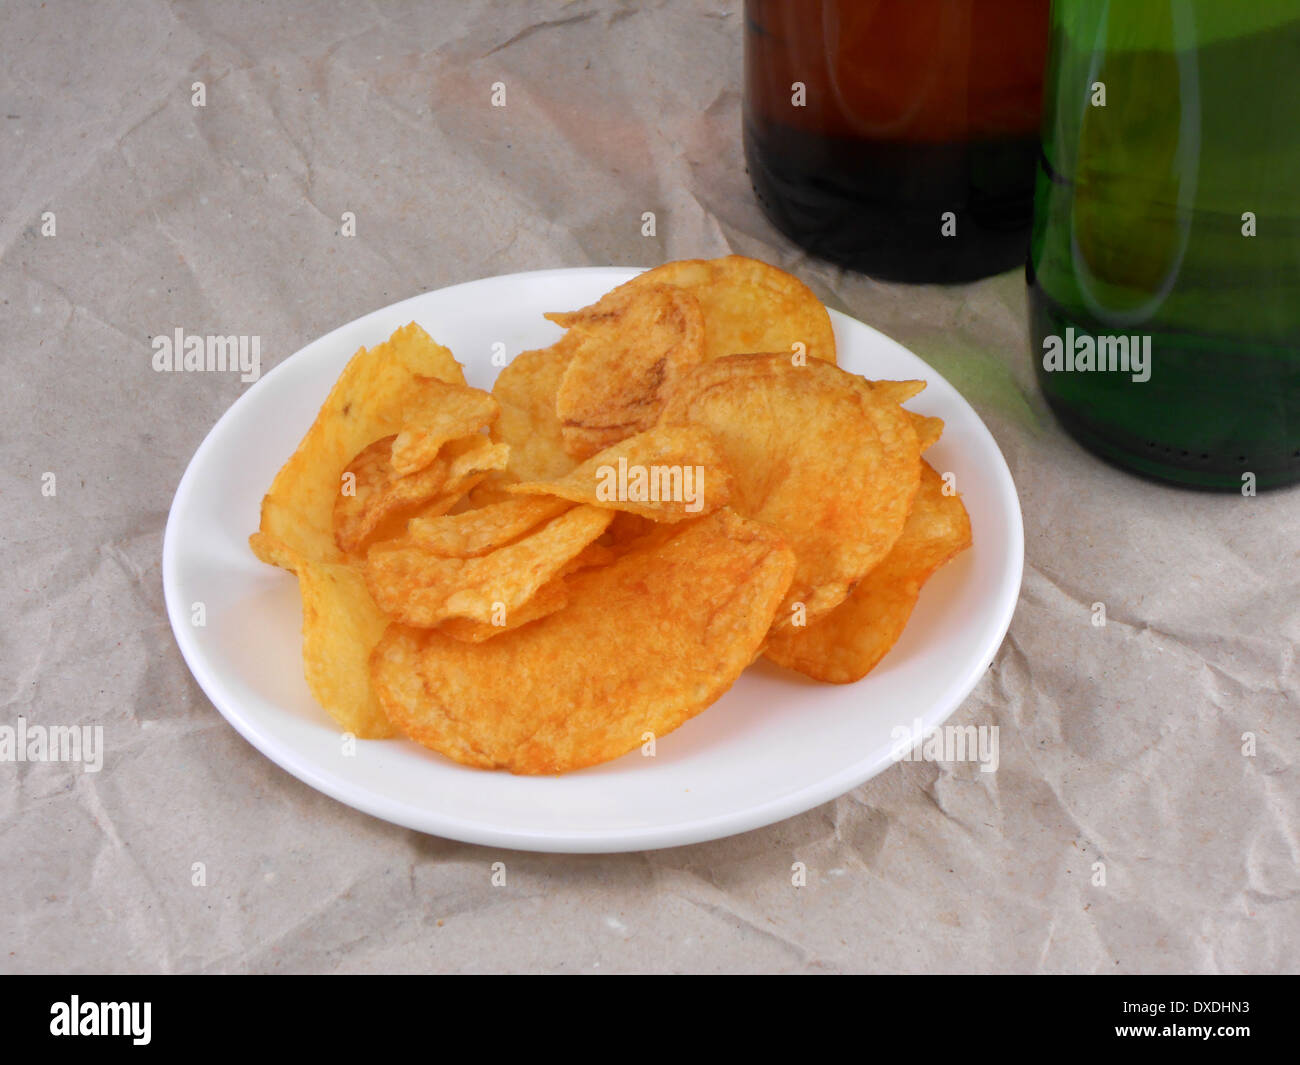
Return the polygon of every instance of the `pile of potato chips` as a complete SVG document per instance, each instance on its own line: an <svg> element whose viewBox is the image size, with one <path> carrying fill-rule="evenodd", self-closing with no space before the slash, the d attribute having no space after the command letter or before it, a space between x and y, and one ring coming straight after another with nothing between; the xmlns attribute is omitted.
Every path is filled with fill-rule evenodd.
<svg viewBox="0 0 1300 1065"><path fill-rule="evenodd" d="M465 765L533 774L560 773L610 760L667 733L714 702L760 654L818 680L843 683L864 677L897 641L928 576L971 543L970 523L960 499L921 456L938 438L943 424L901 406L924 388L922 381L869 381L837 368L830 316L806 285L770 265L733 255L719 260L674 262L643 273L585 309L547 315L566 331L551 347L522 353L502 371L491 393L469 387L454 356L413 323L350 360L303 441L273 481L251 544L258 558L296 573L303 601L304 659L308 686L342 729L365 739L405 735Z"/></svg>

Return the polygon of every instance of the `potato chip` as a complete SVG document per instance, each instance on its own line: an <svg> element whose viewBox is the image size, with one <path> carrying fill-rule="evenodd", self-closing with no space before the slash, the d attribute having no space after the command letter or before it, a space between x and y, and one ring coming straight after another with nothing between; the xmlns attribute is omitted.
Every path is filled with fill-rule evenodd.
<svg viewBox="0 0 1300 1065"><path fill-rule="evenodd" d="M657 427L629 438L597 454L559 480L528 482L506 486L511 494L540 494L638 514L662 522L675 522L705 515L726 504L730 496L731 473L717 444L708 431L695 426Z"/></svg>
<svg viewBox="0 0 1300 1065"><path fill-rule="evenodd" d="M616 551L621 551L660 527L653 519L626 511L618 511L613 519L602 540Z"/></svg>
<svg viewBox="0 0 1300 1065"><path fill-rule="evenodd" d="M408 539L378 544L369 551L365 567L366 581L376 602L387 614L406 625L431 628L451 618L462 617L490 624L507 622L512 612L529 601L542 585L561 573L568 562L607 528L612 513L595 507L576 507L556 517L522 539L477 558L449 558L431 554Z"/></svg>
<svg viewBox="0 0 1300 1065"><path fill-rule="evenodd" d="M700 520L676 525L668 541L628 553L608 566L576 573L569 581L569 603L563 610L476 646L433 632L393 626L371 657L372 681L389 717L411 738L464 764L528 774L560 773L616 758L642 744L647 733L659 739L717 700L757 654L795 568L795 558L772 527L746 520L725 509Z"/></svg>
<svg viewBox="0 0 1300 1065"><path fill-rule="evenodd" d="M412 475L399 476L392 467L391 454L394 437L390 436L376 441L364 449L349 463L340 480L334 507L335 541L340 550L348 554L359 552L371 541L401 534L407 519L421 507L439 495L447 481L448 463L436 463Z"/></svg>
<svg viewBox="0 0 1300 1065"><path fill-rule="evenodd" d="M899 381L885 380L877 381L863 380L863 384L880 397L901 404L917 395L926 388L926 381L910 380ZM920 450L924 452L940 439L945 423L937 417L929 417L910 411L906 411L917 434Z"/></svg>
<svg viewBox="0 0 1300 1065"><path fill-rule="evenodd" d="M297 568L303 611L303 654L306 680L317 702L332 716L339 728L360 738L385 738L397 732L386 716L372 688L368 668L369 656L390 622L373 602L361 573L349 565L298 560Z"/></svg>
<svg viewBox="0 0 1300 1065"><path fill-rule="evenodd" d="M521 352L502 370L493 386L492 393L502 411L491 429L492 438L510 446L508 470L516 479L535 480L562 476L577 464L565 451L561 422L556 413L556 396L562 379L577 344L577 334L568 333L552 347Z"/></svg>
<svg viewBox="0 0 1300 1065"><path fill-rule="evenodd" d="M388 341L368 350L363 348L351 359L332 388L307 434L277 475L262 504L260 532L279 541L299 557L336 562L343 555L334 538L333 515L342 473L349 462L373 441L397 433L410 424L435 401L439 383L465 384L461 368L447 349L436 343L417 324L411 323L395 331Z"/></svg>
<svg viewBox="0 0 1300 1065"><path fill-rule="evenodd" d="M539 587L534 595L523 604L508 612L503 610L492 623L464 617L451 618L435 626L435 631L464 642L479 643L511 631L562 609L569 602L565 579L562 575L551 579Z"/></svg>
<svg viewBox="0 0 1300 1065"><path fill-rule="evenodd" d="M698 300L704 319L706 360L736 353L784 352L788 358L802 349L806 357L835 363L836 349L830 318L824 306L803 282L776 267L747 257L733 255L713 260L687 260L672 262L646 271L614 291L650 285L671 284L687 290Z"/></svg>
<svg viewBox="0 0 1300 1065"><path fill-rule="evenodd" d="M426 517L445 513L488 471L503 467L509 453L505 445L493 444L486 436L476 434L447 443L442 454L427 467L405 476L398 475L390 462L394 437L386 437L368 446L349 464L342 477L334 515L336 544L347 555L359 554L371 543L401 536L412 516Z"/></svg>
<svg viewBox="0 0 1300 1065"><path fill-rule="evenodd" d="M884 399L901 405L917 395L926 388L926 382L921 380L871 380L861 379L861 383Z"/></svg>
<svg viewBox="0 0 1300 1065"><path fill-rule="evenodd" d="M430 554L441 557L458 558L479 557L518 539L546 521L571 508L573 504L564 499L540 497L510 498L456 514L411 520L407 532L411 542Z"/></svg>
<svg viewBox="0 0 1300 1065"><path fill-rule="evenodd" d="M917 435L920 452L924 452L939 441L944 428L944 421L937 417L921 415L910 411L906 411Z"/></svg>
<svg viewBox="0 0 1300 1065"><path fill-rule="evenodd" d="M400 475L418 472L431 464L442 447L451 440L476 433L499 415L499 406L489 393L465 386L436 382L441 386L441 394L430 395L431 409L416 423L404 426L393 441L391 460L394 471Z"/></svg>
<svg viewBox="0 0 1300 1065"><path fill-rule="evenodd" d="M774 662L828 683L849 683L862 678L875 667L901 636L917 601L922 586L937 569L971 545L971 525L959 495L945 495L943 478L927 463L923 462L920 487L902 534L885 559L859 582L847 599L828 614L803 629L793 628L773 634L765 653Z"/></svg>
<svg viewBox="0 0 1300 1065"><path fill-rule="evenodd" d="M476 486L482 475L504 470L508 463L510 449L507 444L494 442L482 433L448 442L439 456L447 461L447 491L456 490L464 494L471 490L465 483L472 479Z"/></svg>
<svg viewBox="0 0 1300 1065"><path fill-rule="evenodd" d="M698 302L688 291L669 285L646 285L615 290L590 307L576 312L546 315L576 335L575 348L556 394L556 412L561 422L564 446L570 455L580 460L654 425L668 390L684 370L704 358L704 325Z"/></svg>
<svg viewBox="0 0 1300 1065"><path fill-rule="evenodd" d="M568 603L567 575L583 570L611 564L618 556L614 549L592 541L566 564L559 575L541 586L527 602L497 619L500 623L487 623L466 618L452 618L436 626L436 631L467 642L481 642L524 625L561 609Z"/></svg>
<svg viewBox="0 0 1300 1065"><path fill-rule="evenodd" d="M731 505L739 514L775 525L795 551L799 567L777 620L778 627L824 614L844 599L851 587L886 555L902 530L918 485L920 460L916 434L901 406L860 384L860 379L830 364L813 360L798 367L783 353L728 356L697 366L670 399L663 416L664 425L698 425L713 432L733 473Z"/></svg>
<svg viewBox="0 0 1300 1065"><path fill-rule="evenodd" d="M269 565L295 572L298 564L298 556L282 540L259 531L250 535L249 542L252 551L259 560Z"/></svg>

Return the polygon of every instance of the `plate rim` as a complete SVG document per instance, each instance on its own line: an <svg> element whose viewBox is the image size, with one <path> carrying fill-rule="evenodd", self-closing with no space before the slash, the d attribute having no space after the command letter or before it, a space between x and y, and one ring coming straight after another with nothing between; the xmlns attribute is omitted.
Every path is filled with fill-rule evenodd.
<svg viewBox="0 0 1300 1065"><path fill-rule="evenodd" d="M396 313L403 305L468 287L514 280L610 274L627 281L645 267L590 266L522 271L479 278L418 293L363 314L307 342L261 377L232 402L213 424L188 461L172 499L163 535L162 580L167 617L183 661L213 707L244 739L269 760L310 787L370 816L419 832L473 844L529 852L572 853L635 852L701 843L746 832L794 817L849 792L879 774L895 760L886 752L865 758L801 788L736 811L663 825L641 826L613 831L606 829L574 829L563 832L513 829L397 800L322 769L313 760L259 728L255 719L224 696L179 602L178 517L196 488L197 470L225 424L261 387L304 353L368 319ZM918 360L965 404L998 461L992 473L1010 504L1006 513L1014 581L999 577L999 601L985 652L949 688L948 696L933 703L920 717L927 730L940 726L961 706L994 660L1010 628L1023 579L1024 555L1023 518L1019 495L1006 459L983 418L955 386L911 349L849 314L827 307L833 326L841 319Z"/></svg>

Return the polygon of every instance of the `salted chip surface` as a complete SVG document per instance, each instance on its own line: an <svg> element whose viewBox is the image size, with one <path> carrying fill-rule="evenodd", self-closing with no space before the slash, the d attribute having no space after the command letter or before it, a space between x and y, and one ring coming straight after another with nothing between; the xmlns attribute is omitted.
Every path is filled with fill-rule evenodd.
<svg viewBox="0 0 1300 1065"><path fill-rule="evenodd" d="M865 380L861 382L871 390L890 402L901 404L913 398L926 388L926 382L922 380Z"/></svg>
<svg viewBox="0 0 1300 1065"><path fill-rule="evenodd" d="M365 566L366 582L377 604L394 619L410 626L432 628L452 618L465 618L490 624L509 620L511 613L529 601L545 583L560 574L573 558L604 532L612 517L612 512L595 507L575 507L550 520L525 537L482 556L469 558L442 557L426 551L408 538L377 544L368 553Z"/></svg>
<svg viewBox="0 0 1300 1065"><path fill-rule="evenodd" d="M329 713L341 730L362 738L384 738L398 734L383 711L371 685L368 666L369 656L390 622L373 602L361 573L350 565L299 560L296 567L303 609L303 656L306 681L317 702Z"/></svg>
<svg viewBox="0 0 1300 1065"><path fill-rule="evenodd" d="M408 525L408 535L411 542L433 555L454 558L478 557L518 539L542 523L571 508L572 504L565 499L537 497L510 498L459 513L427 518L415 518Z"/></svg>
<svg viewBox="0 0 1300 1065"><path fill-rule="evenodd" d="M250 535L249 544L255 556L264 563L295 572L300 558L280 539L258 531Z"/></svg>
<svg viewBox="0 0 1300 1065"><path fill-rule="evenodd" d="M329 393L314 422L295 451L276 476L262 504L260 532L285 545L295 556L322 561L340 561L343 553L334 540L333 516L341 475L349 462L375 440L396 434L435 406L443 383L465 384L462 370L448 349L436 343L419 325L411 323L396 330L386 342L360 351L350 360Z"/></svg>
<svg viewBox="0 0 1300 1065"><path fill-rule="evenodd" d="M539 587L534 595L523 604L508 612L502 611L500 615L491 622L461 617L451 618L439 624L435 629L440 633L465 642L476 643L499 636L562 609L568 603L568 594L565 579L563 575L551 579Z"/></svg>
<svg viewBox="0 0 1300 1065"><path fill-rule="evenodd" d="M335 540L338 547L349 557L361 553L372 543L402 536L410 519L445 514L488 472L501 469L507 460L508 447L493 443L481 433L449 442L431 464L410 474L401 475L392 467L391 454L394 437L383 438L366 448L350 463L341 478L334 513Z"/></svg>
<svg viewBox="0 0 1300 1065"><path fill-rule="evenodd" d="M598 453L560 479L507 485L510 494L550 496L637 514L662 522L676 522L708 514L725 505L730 498L732 476L723 452L709 431L699 426L658 426L624 440Z"/></svg>
<svg viewBox="0 0 1300 1065"><path fill-rule="evenodd" d="M554 313L546 316L571 331L575 338L574 350L556 393L556 413L560 420L564 447L571 456L581 460L629 436L651 427L656 421L666 394L684 371L704 357L704 324L699 303L689 291L672 285L649 284L612 291L595 304L576 312Z"/></svg>
<svg viewBox="0 0 1300 1065"><path fill-rule="evenodd" d="M343 553L352 554L359 552L372 540L400 534L406 518L439 495L447 481L448 466L446 462L432 464L414 474L401 476L392 468L391 453L394 437L385 437L364 448L347 466L336 489L334 508L335 543Z"/></svg>
<svg viewBox="0 0 1300 1065"><path fill-rule="evenodd" d="M914 412L907 411L909 418L917 435L919 448L923 453L940 440L944 427L944 421L938 417L922 415Z"/></svg>
<svg viewBox="0 0 1300 1065"><path fill-rule="evenodd" d="M773 634L765 653L774 662L828 683L849 683L865 677L898 641L916 604L922 586L937 569L971 545L971 525L959 495L943 495L943 478L927 463L923 463L919 491L901 535L885 559L860 581L844 602L805 629L789 628Z"/></svg>
<svg viewBox="0 0 1300 1065"><path fill-rule="evenodd" d="M646 732L660 738L717 700L757 654L795 568L794 556L774 529L724 510L674 527L668 540L631 551L607 566L581 571L569 579L569 604L558 612L482 643L470 644L439 633L394 626L381 641L371 659L373 683L389 717L411 738L464 764L528 774L560 773L614 759L643 744Z"/></svg>
<svg viewBox="0 0 1300 1065"><path fill-rule="evenodd" d="M916 396L925 389L927 383L922 380L864 380L862 384L882 399L901 404ZM943 420L937 417L927 416L911 411L906 411L917 434L920 449L923 453L940 439L944 426Z"/></svg>
<svg viewBox="0 0 1300 1065"><path fill-rule="evenodd" d="M466 386L439 382L441 394L431 395L429 409L421 412L419 421L404 426L392 442L392 468L401 475L417 472L431 464L442 447L451 440L473 434L489 424L499 413L499 406L490 393Z"/></svg>
<svg viewBox="0 0 1300 1065"><path fill-rule="evenodd" d="M884 558L901 532L917 488L920 472L919 444L908 416L896 402L862 386L861 379L823 361L794 366L784 353L725 356L696 367L670 399L661 418L664 425L693 425L708 429L718 442L733 476L730 506L742 515L774 525L786 539L799 559L796 574L776 622L778 629L798 618L813 619L843 601L853 584Z"/></svg>
<svg viewBox="0 0 1300 1065"><path fill-rule="evenodd" d="M784 352L790 358L801 344L806 358L836 362L834 334L828 312L813 292L800 280L775 266L742 256L733 255L711 260L682 260L665 264L638 275L614 292L636 287L669 284L689 291L699 303L705 328L704 357L710 359L735 353Z"/></svg>
<svg viewBox="0 0 1300 1065"><path fill-rule="evenodd" d="M569 332L551 347L521 352L500 372L491 390L500 407L500 415L491 428L492 439L509 445L510 454L507 472L518 481L561 477L577 464L565 449L561 422L556 412L556 397L563 377L577 344L576 334Z"/></svg>

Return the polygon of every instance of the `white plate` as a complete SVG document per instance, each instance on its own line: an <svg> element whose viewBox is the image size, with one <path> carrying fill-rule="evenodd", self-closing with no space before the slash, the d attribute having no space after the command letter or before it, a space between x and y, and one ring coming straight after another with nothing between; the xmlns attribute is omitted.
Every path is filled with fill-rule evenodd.
<svg viewBox="0 0 1300 1065"><path fill-rule="evenodd" d="M1023 533L1016 491L1000 450L974 411L944 379L903 347L861 323L832 311L840 366L872 378L925 378L930 385L910 406L947 422L943 438L927 456L938 470L954 472L972 521L974 545L928 583L901 641L868 677L852 686L821 685L759 661L710 709L658 741L654 758L635 752L612 763L556 778L518 777L462 767L407 740L358 741L354 756L344 756L339 731L313 700L304 682L300 650L300 604L294 577L256 561L246 543L258 524L261 497L312 421L339 372L357 348L383 342L397 326L415 320L462 361L470 384L488 388L497 372L491 361L494 342L504 342L508 356L552 342L561 333L541 313L584 306L637 272L622 267L530 272L476 281L424 294L373 312L309 344L256 383L222 417L196 452L177 490L164 536L163 577L168 613L178 644L195 678L220 712L254 746L305 783L364 812L413 829L480 844L540 851L597 852L650 849L714 839L779 821L839 796L889 766L896 725L936 727L963 701L990 664L1010 622L1022 577ZM206 625L190 623L195 602L205 604Z"/></svg>

